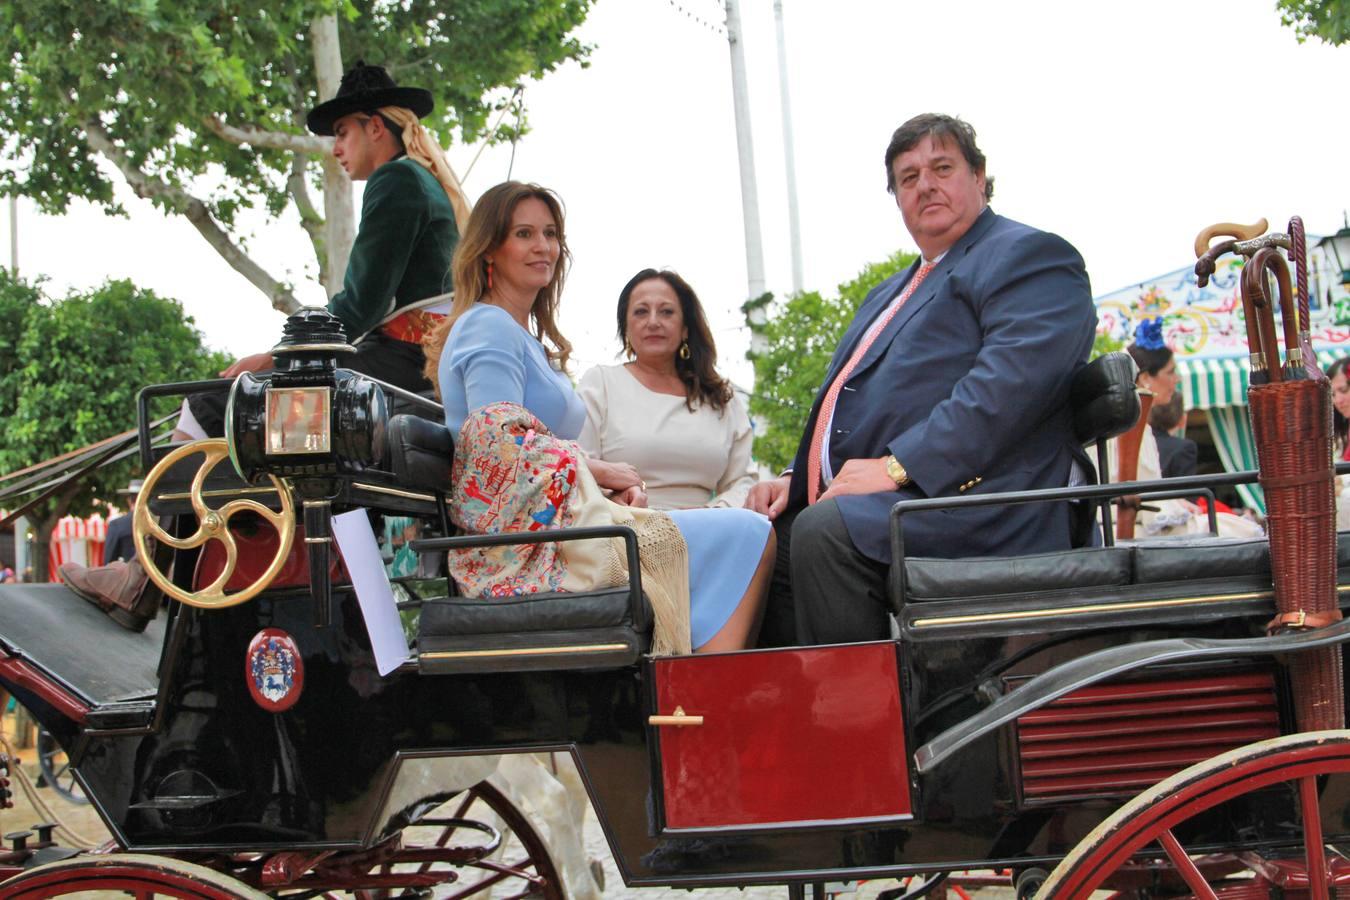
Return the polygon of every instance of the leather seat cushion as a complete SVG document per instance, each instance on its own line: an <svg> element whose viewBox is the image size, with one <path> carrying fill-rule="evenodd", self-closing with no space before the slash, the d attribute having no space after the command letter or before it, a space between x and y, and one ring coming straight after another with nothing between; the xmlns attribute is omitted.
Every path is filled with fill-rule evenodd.
<svg viewBox="0 0 1350 900"><path fill-rule="evenodd" d="M1128 585L1132 574L1131 551L1127 548L1107 548L1100 547L1013 557L951 559L915 558L906 560L906 600L914 601L1107 586Z"/></svg>
<svg viewBox="0 0 1350 900"><path fill-rule="evenodd" d="M463 598L428 599L422 602L419 629L419 636L506 635L539 632L573 631L624 626L643 628L647 623L632 624L629 608L629 592L626 586L587 594L551 593L490 600Z"/></svg>
<svg viewBox="0 0 1350 900"><path fill-rule="evenodd" d="M1081 444L1116 436L1129 430L1139 417L1140 403L1134 381L1137 368L1127 353L1113 352L1101 356L1078 371L1071 382L1070 395L1074 432Z"/></svg>
<svg viewBox="0 0 1350 900"><path fill-rule="evenodd" d="M449 489L454 449L454 438L442 423L405 414L391 417L388 426L388 458L392 469L401 487L434 491L445 491Z"/></svg>
<svg viewBox="0 0 1350 900"><path fill-rule="evenodd" d="M1271 572L1268 541L1261 539L1232 539L1207 537L1134 542L1134 583L1149 584L1219 578L1236 578L1246 576L1269 576Z"/></svg>

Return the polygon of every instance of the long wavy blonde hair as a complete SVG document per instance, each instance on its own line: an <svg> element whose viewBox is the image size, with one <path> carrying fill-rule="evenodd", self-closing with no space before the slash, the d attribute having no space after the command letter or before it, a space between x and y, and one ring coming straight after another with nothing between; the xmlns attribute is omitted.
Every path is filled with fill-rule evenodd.
<svg viewBox="0 0 1350 900"><path fill-rule="evenodd" d="M456 320L487 294L487 255L502 245L507 237L517 205L524 199L538 199L547 206L557 226L560 254L551 280L536 296L530 312L534 335L544 346L550 360L565 372L573 346L558 330L556 318L567 266L571 258L566 240L562 202L553 191L535 184L508 181L489 188L475 204L454 254L452 264L454 297L447 317L428 334L423 345L426 361L425 375L439 393L438 366L448 335Z"/></svg>

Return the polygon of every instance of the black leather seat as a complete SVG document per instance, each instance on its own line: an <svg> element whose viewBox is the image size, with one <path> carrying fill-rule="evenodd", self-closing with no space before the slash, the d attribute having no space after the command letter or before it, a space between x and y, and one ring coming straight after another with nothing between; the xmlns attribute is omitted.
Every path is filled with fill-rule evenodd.
<svg viewBox="0 0 1350 900"><path fill-rule="evenodd" d="M440 422L409 414L391 416L387 426L388 458L399 484L405 488L432 491L444 491L449 487L454 449L454 437Z"/></svg>
<svg viewBox="0 0 1350 900"><path fill-rule="evenodd" d="M1083 444L1103 441L1127 432L1138 420L1141 408L1135 381L1139 369L1128 353L1117 352L1104 354L1086 365L1076 374L1070 386L1070 400L1075 436Z"/></svg>
<svg viewBox="0 0 1350 900"><path fill-rule="evenodd" d="M498 599L465 598L447 578L445 596L422 599L417 644L419 669L429 675L467 672L613 668L633 664L649 647L652 615L645 599L627 586L589 593L550 593ZM400 484L411 489L443 491L449 487L454 449L454 438L442 424L409 415L392 416L387 430L390 465ZM412 543L417 552L445 550L445 539L429 539ZM566 529L551 533L561 538L569 534Z"/></svg>

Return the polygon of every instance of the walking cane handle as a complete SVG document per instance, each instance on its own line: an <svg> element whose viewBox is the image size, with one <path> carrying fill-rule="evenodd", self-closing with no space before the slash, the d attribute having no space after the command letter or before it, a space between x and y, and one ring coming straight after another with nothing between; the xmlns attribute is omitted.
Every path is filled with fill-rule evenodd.
<svg viewBox="0 0 1350 900"><path fill-rule="evenodd" d="M1240 224L1223 222L1214 224L1202 229L1195 239L1194 249L1197 260L1202 257L1210 250L1210 244L1213 238L1219 236L1227 237L1242 241L1251 240L1265 233L1268 228L1268 220L1262 217L1254 224L1245 226Z"/></svg>

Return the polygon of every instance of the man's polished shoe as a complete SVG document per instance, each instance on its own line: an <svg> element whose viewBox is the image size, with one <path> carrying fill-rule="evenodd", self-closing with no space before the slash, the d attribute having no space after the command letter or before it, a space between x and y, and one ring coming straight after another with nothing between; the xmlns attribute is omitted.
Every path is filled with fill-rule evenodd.
<svg viewBox="0 0 1350 900"><path fill-rule="evenodd" d="M74 563L63 563L58 570L65 584L74 592L97 606L123 627L139 632L145 629L158 610L159 592L149 589L148 577L137 559L128 562L116 561L104 566L90 568Z"/></svg>

